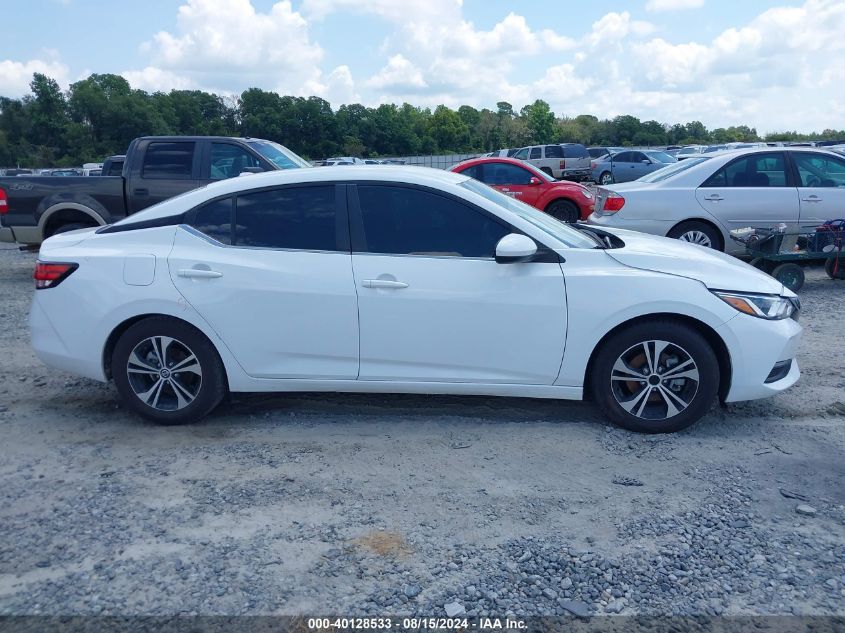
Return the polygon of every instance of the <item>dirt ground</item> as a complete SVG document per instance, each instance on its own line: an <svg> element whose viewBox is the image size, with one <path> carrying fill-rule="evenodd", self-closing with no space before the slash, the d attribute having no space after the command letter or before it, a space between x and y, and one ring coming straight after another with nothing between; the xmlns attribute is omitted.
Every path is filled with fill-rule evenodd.
<svg viewBox="0 0 845 633"><path fill-rule="evenodd" d="M27 318L35 256L3 245L0 249L0 614L355 613L442 610L443 603L457 600L476 611L521 610L557 613L559 600L524 592L505 605L509 570L519 576L510 552L526 549L569 553L575 587L550 592L582 601L599 613L619 596L622 613L671 611L672 606L625 574L626 561L660 557L665 545L692 551L688 571L713 568L707 584L678 580L676 602L689 612L845 614L845 282L833 282L815 268L801 293L805 338L798 358L803 374L798 386L772 399L715 409L693 428L672 436L639 436L607 426L593 406L584 403L475 397L380 396L331 394L237 395L201 424L171 428L154 426L120 407L114 388L45 368L29 350ZM609 595L595 594L584 551L620 565L621 585L603 575ZM713 547L727 549L740 534L741 565L714 563ZM725 538L694 540L711 525L726 525ZM557 583L556 565L539 565ZM814 516L796 513L798 505L812 505Z"/></svg>

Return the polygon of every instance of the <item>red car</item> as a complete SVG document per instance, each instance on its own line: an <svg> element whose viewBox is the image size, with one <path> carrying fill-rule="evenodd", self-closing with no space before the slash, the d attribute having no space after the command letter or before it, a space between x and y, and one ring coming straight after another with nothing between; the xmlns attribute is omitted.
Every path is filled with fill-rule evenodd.
<svg viewBox="0 0 845 633"><path fill-rule="evenodd" d="M504 193L546 212L561 221L573 222L586 219L594 210L594 197L590 190L578 183L567 181L557 181L531 165L516 159L501 157L488 157L468 160L453 166L451 171L472 177Z"/></svg>

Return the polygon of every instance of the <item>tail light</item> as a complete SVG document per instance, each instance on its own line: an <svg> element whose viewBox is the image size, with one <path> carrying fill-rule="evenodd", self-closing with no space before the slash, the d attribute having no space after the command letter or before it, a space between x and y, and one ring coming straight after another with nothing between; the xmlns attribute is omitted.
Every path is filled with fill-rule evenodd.
<svg viewBox="0 0 845 633"><path fill-rule="evenodd" d="M8 214L8 200L7 195L4 189L0 187L0 215Z"/></svg>
<svg viewBox="0 0 845 633"><path fill-rule="evenodd" d="M78 268L78 264L72 263L45 262L38 260L36 263L35 271L33 276L36 283L36 289L40 289L51 288L59 284Z"/></svg>
<svg viewBox="0 0 845 633"><path fill-rule="evenodd" d="M622 209L625 203L625 199L617 193L613 192L609 192L602 208L603 213L615 213Z"/></svg>
<svg viewBox="0 0 845 633"><path fill-rule="evenodd" d="M565 160L560 160L559 163L559 169L563 170L564 168L565 170Z"/></svg>
<svg viewBox="0 0 845 633"><path fill-rule="evenodd" d="M594 170L596 169L597 165L597 163L595 162L591 162L591 169Z"/></svg>

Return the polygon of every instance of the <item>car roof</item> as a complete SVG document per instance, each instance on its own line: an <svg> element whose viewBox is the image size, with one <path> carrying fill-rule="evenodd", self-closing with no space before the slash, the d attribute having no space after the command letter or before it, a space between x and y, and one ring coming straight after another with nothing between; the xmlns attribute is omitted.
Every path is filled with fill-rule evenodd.
<svg viewBox="0 0 845 633"><path fill-rule="evenodd" d="M435 188L454 186L468 179L468 176L445 170L418 166L352 164L345 166L331 166L316 168L300 168L243 175L215 182L164 201L154 206L129 216L119 223L131 223L169 217L182 212L208 200L241 192L247 190L286 185L359 181L384 181L429 186Z"/></svg>
<svg viewBox="0 0 845 633"><path fill-rule="evenodd" d="M456 164L450 168L450 172L454 170L458 167L466 168L476 164L493 163L499 163L512 164L523 168L527 168L533 171L537 171L533 165L524 161L510 157L502 156L482 156L462 161Z"/></svg>

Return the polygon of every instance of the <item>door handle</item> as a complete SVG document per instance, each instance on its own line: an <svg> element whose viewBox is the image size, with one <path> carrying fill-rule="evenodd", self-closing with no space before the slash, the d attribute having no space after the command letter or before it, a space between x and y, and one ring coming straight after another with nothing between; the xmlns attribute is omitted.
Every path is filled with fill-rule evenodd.
<svg viewBox="0 0 845 633"><path fill-rule="evenodd" d="M721 201L725 198L723 198L717 194L713 194L709 196L705 196L704 200L719 202L717 201Z"/></svg>
<svg viewBox="0 0 845 633"><path fill-rule="evenodd" d="M368 279L362 281L362 286L366 288L374 288L397 289L407 288L408 284L400 281L377 279Z"/></svg>
<svg viewBox="0 0 845 633"><path fill-rule="evenodd" d="M816 195L809 195L811 196L805 198L801 198L801 201L808 202L821 202L822 200L823 199Z"/></svg>
<svg viewBox="0 0 845 633"><path fill-rule="evenodd" d="M219 278L223 276L221 272L205 269L200 269L193 268L189 269L178 269L178 276L188 278Z"/></svg>
<svg viewBox="0 0 845 633"><path fill-rule="evenodd" d="M146 188L137 188L133 190L133 195L138 196L145 196L149 195L149 190Z"/></svg>

